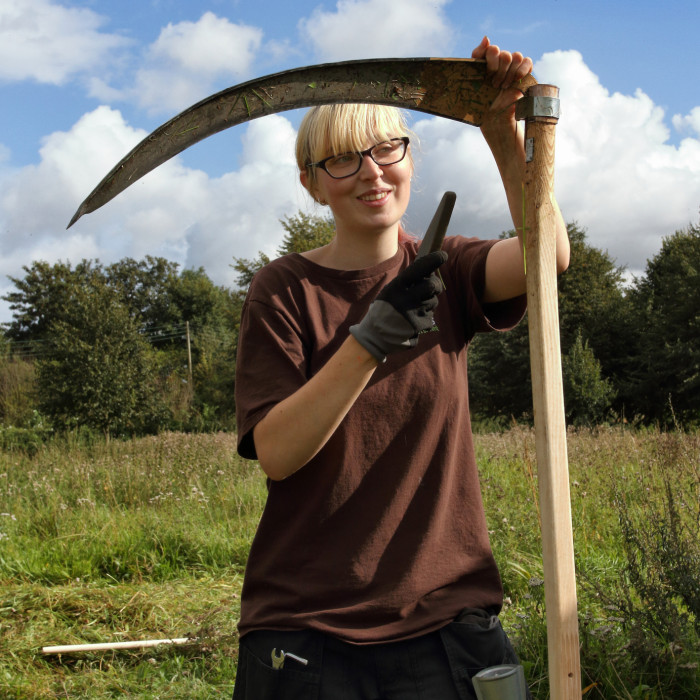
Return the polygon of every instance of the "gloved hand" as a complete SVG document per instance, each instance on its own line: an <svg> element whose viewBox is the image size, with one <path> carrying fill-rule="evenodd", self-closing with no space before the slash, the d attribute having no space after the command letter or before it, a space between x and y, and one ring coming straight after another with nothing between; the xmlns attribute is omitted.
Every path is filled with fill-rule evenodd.
<svg viewBox="0 0 700 700"><path fill-rule="evenodd" d="M447 259L447 253L443 251L435 251L415 260L392 281L383 288L360 323L351 327L350 332L360 344L382 363L390 353L417 346L419 332L432 328L433 323L433 312L438 303L437 297L445 288L435 272Z"/></svg>

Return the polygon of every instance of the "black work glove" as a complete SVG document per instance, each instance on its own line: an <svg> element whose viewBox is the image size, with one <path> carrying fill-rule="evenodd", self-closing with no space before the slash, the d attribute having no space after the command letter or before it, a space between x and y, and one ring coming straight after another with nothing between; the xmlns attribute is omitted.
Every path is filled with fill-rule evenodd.
<svg viewBox="0 0 700 700"><path fill-rule="evenodd" d="M438 296L445 288L435 271L447 260L447 253L443 251L435 251L415 260L392 281L383 288L360 323L351 327L350 332L362 346L382 363L390 353L417 346L419 332L430 329L433 325L433 312L438 303Z"/></svg>

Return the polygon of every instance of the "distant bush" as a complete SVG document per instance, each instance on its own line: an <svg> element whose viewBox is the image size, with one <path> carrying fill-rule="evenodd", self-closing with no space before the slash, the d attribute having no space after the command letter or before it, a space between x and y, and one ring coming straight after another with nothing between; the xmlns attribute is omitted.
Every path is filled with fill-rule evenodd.
<svg viewBox="0 0 700 700"><path fill-rule="evenodd" d="M54 431L52 427L38 411L34 410L27 418L24 426L18 427L11 425L0 425L0 450L8 452L19 451L32 456L38 452L39 448L54 436Z"/></svg>
<svg viewBox="0 0 700 700"><path fill-rule="evenodd" d="M573 344L563 359L564 394L565 398L567 421L576 426L591 426L603 423L610 406L615 396L615 392L610 381L602 377L601 367L587 341L583 341L580 330Z"/></svg>
<svg viewBox="0 0 700 700"><path fill-rule="evenodd" d="M33 456L45 442L52 437L53 431L49 428L18 428L11 426L0 426L0 449L7 452L20 451Z"/></svg>
<svg viewBox="0 0 700 700"><path fill-rule="evenodd" d="M5 355L0 358L0 421L5 425L25 427L32 421L34 412L37 405L35 369L33 362Z"/></svg>

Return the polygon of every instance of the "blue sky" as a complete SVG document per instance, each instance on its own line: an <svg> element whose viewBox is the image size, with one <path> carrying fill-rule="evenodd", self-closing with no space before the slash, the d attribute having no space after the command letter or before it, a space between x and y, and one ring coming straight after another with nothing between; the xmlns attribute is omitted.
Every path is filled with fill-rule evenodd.
<svg viewBox="0 0 700 700"><path fill-rule="evenodd" d="M82 218L69 232L64 228L78 205L109 169L146 134L184 108L220 89L273 72L327 61L394 56L468 56L484 34L505 48L523 51L534 58L536 79L560 86L563 112L557 131L556 194L565 217L587 228L589 240L637 275L660 247L662 238L700 219L700 93L698 89L700 5L698 1L637 2L550 0L480 3L463 0L340 0L336 2L212 0L0 0L0 294L9 291L7 276L22 276L22 266L38 260L97 258L106 263L128 256L162 255L187 267L202 266L217 283L233 286L232 257L253 257L260 249L272 254L283 236L278 219L299 211L318 212L298 185L291 152L299 113L270 116L216 135L164 165L97 212ZM446 188L459 195L449 233L491 237L510 227L505 201L492 160L476 128L415 114L414 127L421 139L417 183L407 217L407 227L420 235ZM7 307L0 301L0 322L10 319Z"/></svg>

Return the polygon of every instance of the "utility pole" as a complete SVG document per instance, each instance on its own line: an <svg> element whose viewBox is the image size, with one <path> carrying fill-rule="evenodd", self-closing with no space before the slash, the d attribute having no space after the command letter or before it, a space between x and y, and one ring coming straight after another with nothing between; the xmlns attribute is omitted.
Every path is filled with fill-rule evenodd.
<svg viewBox="0 0 700 700"><path fill-rule="evenodd" d="M190 334L189 321L186 321L186 337L188 357L188 381L191 393L193 391L193 375L192 364L191 345Z"/></svg>

